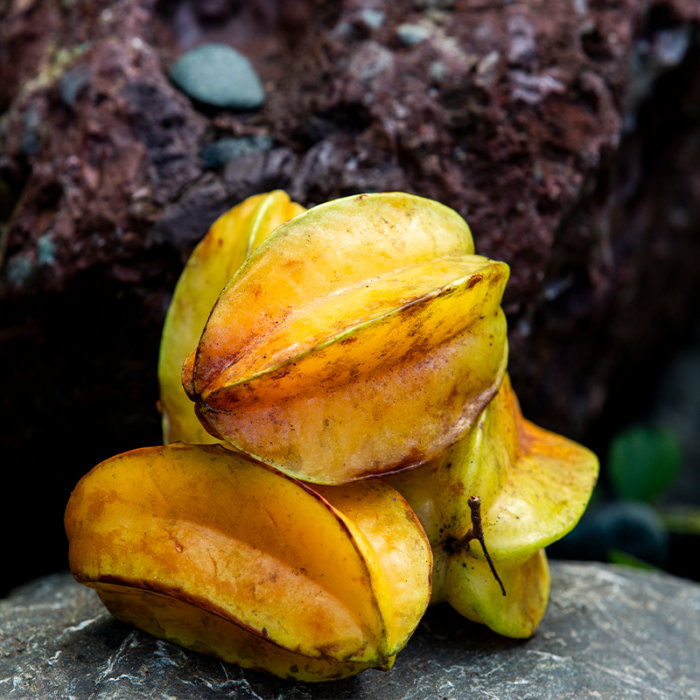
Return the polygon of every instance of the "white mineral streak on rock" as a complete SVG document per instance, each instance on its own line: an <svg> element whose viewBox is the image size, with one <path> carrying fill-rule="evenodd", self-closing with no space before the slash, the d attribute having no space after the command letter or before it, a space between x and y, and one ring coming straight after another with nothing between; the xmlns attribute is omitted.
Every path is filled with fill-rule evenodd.
<svg viewBox="0 0 700 700"><path fill-rule="evenodd" d="M521 66L526 65L536 58L537 51L535 39L535 28L523 14L514 14L509 17L507 21L507 26L510 37L510 45L508 55L509 64Z"/></svg>
<svg viewBox="0 0 700 700"><path fill-rule="evenodd" d="M532 106L539 104L551 94L563 94L566 88L563 83L553 77L551 74L533 75L520 70L509 71L509 77L514 87L511 96L513 102L522 102Z"/></svg>
<svg viewBox="0 0 700 700"><path fill-rule="evenodd" d="M98 616L83 621L76 625L67 627L57 638L56 636L56 642L61 641L65 636L75 632L81 631L99 619L103 619L105 616Z"/></svg>

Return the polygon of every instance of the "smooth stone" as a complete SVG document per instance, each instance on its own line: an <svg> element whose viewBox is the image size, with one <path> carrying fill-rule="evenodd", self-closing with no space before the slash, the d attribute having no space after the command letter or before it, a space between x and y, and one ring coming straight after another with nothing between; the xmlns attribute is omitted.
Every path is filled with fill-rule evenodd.
<svg viewBox="0 0 700 700"><path fill-rule="evenodd" d="M381 28L383 26L385 19L385 13L379 10L367 8L363 8L358 11L358 18L370 29L376 30Z"/></svg>
<svg viewBox="0 0 700 700"><path fill-rule="evenodd" d="M429 66L428 73L430 78L435 81L438 82L442 81L445 76L447 69L445 65L442 61L437 60L432 62Z"/></svg>
<svg viewBox="0 0 700 700"><path fill-rule="evenodd" d="M83 90L89 85L93 75L92 67L89 65L80 65L66 72L62 77L60 82L61 96L62 102L68 106L73 106Z"/></svg>
<svg viewBox="0 0 700 700"><path fill-rule="evenodd" d="M397 31L397 36L402 43L407 46L413 46L426 40L431 34L431 30L424 25L405 23L398 26Z"/></svg>
<svg viewBox="0 0 700 700"><path fill-rule="evenodd" d="M273 139L269 136L250 136L246 137L221 139L208 145L203 148L200 154L202 158L210 167L215 168L221 167L229 161L251 153L258 153L270 151L273 146Z"/></svg>
<svg viewBox="0 0 700 700"><path fill-rule="evenodd" d="M170 69L170 78L187 96L203 104L215 107L233 109L256 109L265 103L265 92L257 73L248 59L237 51L225 44L208 43L186 52Z"/></svg>
<svg viewBox="0 0 700 700"><path fill-rule="evenodd" d="M550 555L563 559L590 560L606 561L611 550L617 550L654 566L663 567L667 560L669 545L669 536L657 511L648 504L635 502L615 501L589 510L570 533L549 547Z"/></svg>
<svg viewBox="0 0 700 700"><path fill-rule="evenodd" d="M21 138L20 151L25 155L34 155L38 154L42 147L42 143L39 131L42 121L39 112L31 105L26 111L24 115L24 132Z"/></svg>
<svg viewBox="0 0 700 700"><path fill-rule="evenodd" d="M645 573L604 564L553 562L550 604L537 634L530 640L509 640L462 618L446 604L430 609L389 673L370 670L350 679L320 684L292 683L223 663L151 637L110 617L93 591L76 584L68 574L58 574L27 584L0 602L0 697L119 700L148 697L181 700L232 698L266 700L317 699L392 700L464 700L492 698L503 700L546 700L637 697L658 700L697 700L700 692L700 585L663 574Z"/></svg>

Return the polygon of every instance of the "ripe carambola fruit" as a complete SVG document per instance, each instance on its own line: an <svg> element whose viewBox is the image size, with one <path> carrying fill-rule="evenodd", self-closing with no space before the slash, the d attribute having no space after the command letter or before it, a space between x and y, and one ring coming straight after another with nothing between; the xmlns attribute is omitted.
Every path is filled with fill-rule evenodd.
<svg viewBox="0 0 700 700"><path fill-rule="evenodd" d="M135 450L100 463L80 481L69 501L65 517L71 571L78 581L95 589L111 614L156 636L245 667L265 670L279 676L309 681L346 677L369 667L389 668L417 625L430 599L431 549L421 525L400 494L380 480L316 490L280 472L220 446L193 446L181 444Z"/></svg>
<svg viewBox="0 0 700 700"><path fill-rule="evenodd" d="M468 226L456 212L435 202L400 192L349 197L314 207L279 227L246 261L219 296L197 348L184 365L183 382L201 420L214 435L231 443L234 447L305 481L329 484L342 483L413 467L431 460L464 434L498 389L507 363L506 323L499 303L509 274L507 265L475 255Z"/></svg>
<svg viewBox="0 0 700 700"><path fill-rule="evenodd" d="M162 335L158 370L164 443L181 441L193 444L209 444L217 441L203 427L195 415L193 406L182 386L182 366L188 354L196 347L212 308L225 285L246 259L275 228L305 210L302 206L291 201L285 192L279 190L251 197L218 218L190 256L176 287L166 318Z"/></svg>
<svg viewBox="0 0 700 700"><path fill-rule="evenodd" d="M465 617L485 624L502 635L519 638L529 637L534 633L545 611L549 589L549 573L543 548L570 531L582 515L597 479L599 461L591 451L565 438L542 429L523 418L507 375L497 395L482 413L472 430L431 463L417 470L387 478L406 498L422 522L433 548L434 562L432 603L447 601ZM469 495L481 498L484 540L508 594L504 597L478 543L465 537L472 526Z"/></svg>

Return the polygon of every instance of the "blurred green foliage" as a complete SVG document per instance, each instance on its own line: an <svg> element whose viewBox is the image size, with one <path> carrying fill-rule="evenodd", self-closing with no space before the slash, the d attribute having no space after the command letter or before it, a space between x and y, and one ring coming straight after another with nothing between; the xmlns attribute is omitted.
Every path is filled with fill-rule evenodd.
<svg viewBox="0 0 700 700"><path fill-rule="evenodd" d="M663 509L660 514L665 527L669 532L689 535L700 536L700 508L692 506L677 506Z"/></svg>
<svg viewBox="0 0 700 700"><path fill-rule="evenodd" d="M636 557L621 550L613 548L609 550L607 554L608 562L611 563L642 570L660 572L662 570Z"/></svg>
<svg viewBox="0 0 700 700"><path fill-rule="evenodd" d="M682 448L677 434L663 428L638 426L630 428L620 433L613 439L608 456L608 466L611 483L618 496L623 499L653 503L673 484L678 475L682 459Z"/></svg>

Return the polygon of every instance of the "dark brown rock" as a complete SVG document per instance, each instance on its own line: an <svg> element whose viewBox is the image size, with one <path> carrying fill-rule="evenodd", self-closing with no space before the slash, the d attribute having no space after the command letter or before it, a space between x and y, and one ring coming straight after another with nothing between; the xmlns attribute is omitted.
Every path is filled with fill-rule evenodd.
<svg viewBox="0 0 700 700"><path fill-rule="evenodd" d="M504 304L510 323L511 373L528 418L585 441L607 406L636 407L648 399L660 360L682 331L699 295L694 262L700 254L700 6L693 0L526 0L516 5L486 2L253 0L223 3L141 0L106 3L17 0L0 4L0 209L9 219L0 229L0 359L5 370L0 447L13 465L13 489L32 489L41 513L55 512L45 534L47 550L62 551L59 514L72 486L94 463L116 451L159 442L155 370L160 328L173 286L189 251L219 213L250 194L283 186L305 205L366 190L407 190L445 202L467 217L480 253L509 262L512 274ZM264 83L268 100L260 110L243 113L202 111L168 81L167 70L184 51L207 41L228 43L249 58ZM249 136L272 138L272 151L247 154L212 171L200 157L203 148L219 139ZM58 451L71 454L69 469L48 467ZM29 559L58 569L63 554ZM414 42L399 26L421 27ZM15 556L29 548L19 541Z"/></svg>

